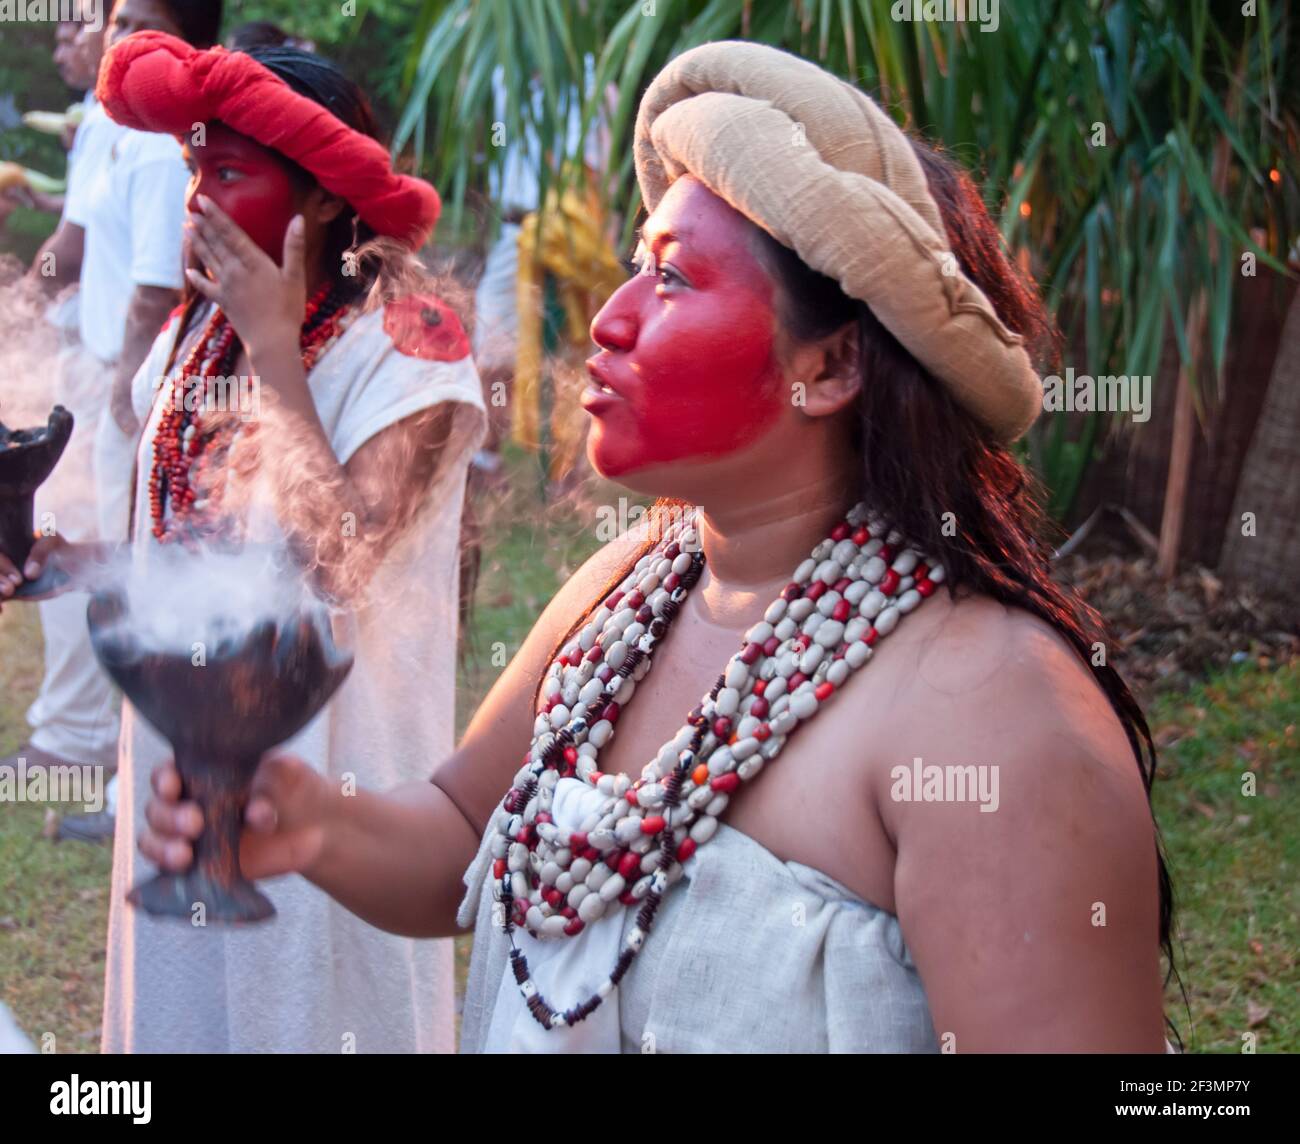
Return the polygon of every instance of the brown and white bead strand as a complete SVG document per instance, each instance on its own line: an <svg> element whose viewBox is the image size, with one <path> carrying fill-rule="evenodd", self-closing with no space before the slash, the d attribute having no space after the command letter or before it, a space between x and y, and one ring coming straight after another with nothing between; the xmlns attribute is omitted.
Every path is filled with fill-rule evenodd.
<svg viewBox="0 0 1300 1144"><path fill-rule="evenodd" d="M859 504L816 548L753 628L701 704L637 779L597 771L598 752L613 736L619 714L652 664L651 654L704 569L693 520L681 521L644 557L551 664L542 687L532 746L498 814L491 850L498 925L512 937L512 969L531 1012L547 1029L581 1022L616 987L646 940L661 900L697 847L711 840L732 793L778 755L791 733L871 658L873 645L943 582L943 568L929 563ZM589 999L560 1014L537 992L523 951L513 944L513 927L522 926L538 937L574 936L617 902L641 907L609 977ZM563 831L550 820L554 789L561 777L578 777L608 797L575 831Z"/></svg>

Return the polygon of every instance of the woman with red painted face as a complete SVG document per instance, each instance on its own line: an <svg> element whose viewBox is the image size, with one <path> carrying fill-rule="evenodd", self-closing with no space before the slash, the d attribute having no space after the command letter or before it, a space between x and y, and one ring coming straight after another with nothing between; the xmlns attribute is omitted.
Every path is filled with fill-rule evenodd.
<svg viewBox="0 0 1300 1144"><path fill-rule="evenodd" d="M649 534L613 541L558 592L432 782L342 800L285 756L265 766L241 847L246 871L260 876L296 870L381 928L431 936L476 927L461 1043L469 1051L1162 1051L1161 947L1169 954L1170 896L1148 802L1153 755L1145 721L1120 677L1094 657L1095 616L1049 578L1025 477L1008 448L1041 408L1041 388L1028 352L1047 327L1041 303L1008 262L975 187L944 160L906 137L868 97L809 63L759 45L721 42L672 60L643 96L634 151L646 207L634 273L592 322L589 457L602 474L660 499ZM201 818L163 769L140 848L166 868L184 869Z"/></svg>
<svg viewBox="0 0 1300 1144"><path fill-rule="evenodd" d="M166 575L176 551L191 550L195 594L220 593L240 586L203 581L205 553L286 551L318 592L346 606L356 660L344 687L291 743L300 765L331 787L378 787L421 778L453 745L460 519L468 463L486 424L480 385L457 314L429 288L415 255L434 229L440 200L429 184L393 172L363 94L328 61L293 48L198 52L169 36L141 34L117 45L105 58L98 93L110 115L137 128L178 134L191 174L187 201L188 295L163 329L134 381L132 400L144 430L138 446L130 553L133 576ZM369 927L304 881L275 892L276 921L263 927L193 926L160 921L125 905L126 892L151 870L132 845L149 793L149 776L169 752L128 703L124 703L118 831L111 896L103 1048L115 1052L428 1052L453 1048L453 962L450 942L416 942ZM75 567L79 556L64 549L53 556Z"/></svg>

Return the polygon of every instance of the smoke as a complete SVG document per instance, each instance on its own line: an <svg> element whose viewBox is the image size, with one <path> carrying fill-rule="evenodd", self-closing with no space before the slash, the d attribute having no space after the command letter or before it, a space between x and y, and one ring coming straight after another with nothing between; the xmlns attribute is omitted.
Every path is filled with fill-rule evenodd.
<svg viewBox="0 0 1300 1144"><path fill-rule="evenodd" d="M232 481L227 485L223 503L235 509L252 537L263 540L282 529L295 559L321 595L349 602L355 609L400 607L430 611L450 607L443 579L428 563L435 545L421 535L423 518L464 495L463 466L469 440L479 428L481 415L462 402L447 401L412 412L365 442L349 472L342 469L328 442L322 442L317 426L305 424L293 401L284 401L275 378L259 378L256 416L228 455ZM379 246L387 271L367 297L357 303L356 321L387 325L387 316L374 314L393 291L436 295L468 324L473 310L472 292L450 267L417 269L409 257L404 262ZM311 378L319 411L330 406L320 401L325 386L355 386L352 370L362 375L373 366L373 332L369 344L356 341L319 366L333 376ZM389 363L407 362L419 337L409 321L398 321L390 336L407 343Z"/></svg>
<svg viewBox="0 0 1300 1144"><path fill-rule="evenodd" d="M367 443L370 478L361 484L341 473L331 450L318 448L317 430L283 407L273 382L259 379L258 404L218 475L225 484L223 502L245 522L249 551L239 557L213 551L149 553L147 573L122 562L101 569L97 587L124 586L139 637L150 645L183 651L195 643L211 643L212 632L244 633L321 595L362 611L455 616L455 538L425 536L419 518L463 497L462 468L453 464L480 421L467 406L444 404L416 415L430 424L418 439L394 434ZM85 355L69 370L60 332L49 320L50 300L13 257L0 257L0 419L13 429L44 425L54 403L67 404L79 421L71 446L37 497L38 527L47 508L56 531L73 541L94 538L98 493L92 460L93 416L108 416L111 373L87 374ZM490 495L479 498L478 535L506 532L519 522L594 520L594 506L609 497L592 479L579 449L577 470L539 506L532 497ZM419 282L405 263L362 303L362 310L382 304L394 283L442 298L460 317L470 337L474 320L473 277L458 254L425 268ZM136 529L148 530L148 501L136 500ZM69 386L84 395L81 404L68 400ZM415 489L410 504L400 503L405 489ZM264 544L279 543L273 559ZM139 457L142 468L148 466L148 449ZM236 372L250 372L245 361Z"/></svg>
<svg viewBox="0 0 1300 1144"><path fill-rule="evenodd" d="M158 549L146 563L124 555L103 567L91 590L104 590L119 594L125 607L119 622L125 626L142 653L214 654L224 647L238 645L262 624L278 627L301 612L324 612L323 603L314 597L282 548L256 546L234 554L204 550L190 551L178 545Z"/></svg>
<svg viewBox="0 0 1300 1144"><path fill-rule="evenodd" d="M11 429L26 429L44 425L57 398L56 363L60 347L58 330L46 319L52 303L38 283L25 277L23 264L11 254L0 255L0 420Z"/></svg>
<svg viewBox="0 0 1300 1144"><path fill-rule="evenodd" d="M35 279L24 277L22 266L13 256L0 256L0 419L11 431L44 427L55 404L65 406L74 416L73 436L53 472L36 494L36 526L45 534L57 533L71 541L92 540L97 530L96 491L92 459L97 416L107 411L112 374L88 355L64 347L75 338L77 310L75 291L66 292L52 302Z"/></svg>
<svg viewBox="0 0 1300 1144"><path fill-rule="evenodd" d="M166 548L146 563L136 560L120 568L116 590L93 597L88 610L91 640L105 669L143 717L180 750L182 744L247 760L296 734L330 698L353 666L352 632L346 623L336 625L327 609L305 592L302 580L284 565L284 552L258 548L232 554ZM334 634L340 627L348 633L341 646Z"/></svg>

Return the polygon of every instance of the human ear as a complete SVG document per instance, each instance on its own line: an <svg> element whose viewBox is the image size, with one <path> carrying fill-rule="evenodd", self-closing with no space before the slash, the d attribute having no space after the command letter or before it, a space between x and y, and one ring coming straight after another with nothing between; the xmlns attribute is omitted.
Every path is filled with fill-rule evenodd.
<svg viewBox="0 0 1300 1144"><path fill-rule="evenodd" d="M805 361L804 394L801 410L806 416L821 417L834 415L849 406L857 399L862 387L860 335L858 321L851 321L829 335L803 348L797 355Z"/></svg>
<svg viewBox="0 0 1300 1144"><path fill-rule="evenodd" d="M331 194L317 184L308 194L301 213L323 227L334 221L344 210L347 204L342 198Z"/></svg>

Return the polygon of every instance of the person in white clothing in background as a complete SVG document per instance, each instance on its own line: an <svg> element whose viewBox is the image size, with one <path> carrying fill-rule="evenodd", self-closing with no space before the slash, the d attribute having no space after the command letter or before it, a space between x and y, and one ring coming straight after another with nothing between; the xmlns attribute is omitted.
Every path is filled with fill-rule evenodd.
<svg viewBox="0 0 1300 1144"><path fill-rule="evenodd" d="M82 274L81 339L111 381L108 414L100 420L96 451L100 531L106 541L126 539L132 463L140 427L131 407L131 381L169 313L177 303L183 281L182 250L185 194L189 176L177 140L164 134L121 128L112 164L89 191L86 254ZM151 30L174 35L201 49L217 42L222 10L221 0L117 0L105 34L108 48L130 35Z"/></svg>
<svg viewBox="0 0 1300 1144"><path fill-rule="evenodd" d="M35 257L27 278L49 293L59 293L47 312L47 319L58 332L60 348L54 372L53 400L72 411L75 421L74 432L54 474L37 492L36 510L43 527L59 529L69 540L93 540L97 534L92 457L98 417L105 404L96 361L88 358L80 343L80 276L83 262L88 189L111 162L113 146L121 131L102 111L93 93L103 48L103 27L86 16L85 21L61 23L54 58L62 79L75 90L85 90L83 117L73 133L59 224ZM31 738L1 764L16 765L21 758L29 768L75 763L115 767L119 723L109 684L91 652L85 620L86 597L75 593L39 603L44 649L44 674L39 694L27 713ZM89 825L104 821L98 816L76 816Z"/></svg>
<svg viewBox="0 0 1300 1144"><path fill-rule="evenodd" d="M47 251L56 273L45 278L56 286L74 272L78 276L78 349L62 356L59 397L78 421L73 440L45 494L55 527L67 540L125 542L133 462L140 429L130 406L130 382L180 295L185 191L189 176L175 138L126 128L111 121L96 102L78 130L85 156L75 151L64 219L32 269L38 275ZM120 725L108 685L91 652L86 631L84 593L70 593L40 604L46 635L46 670L41 692L27 716L34 729L30 744L17 753L35 760L68 759L80 764L114 766ZM222 13L222 0L117 0L102 33L87 23L78 38L97 67L102 48L140 31L162 30L203 48L217 41ZM103 811L63 818L60 836L92 842L112 839L117 785L112 781Z"/></svg>

